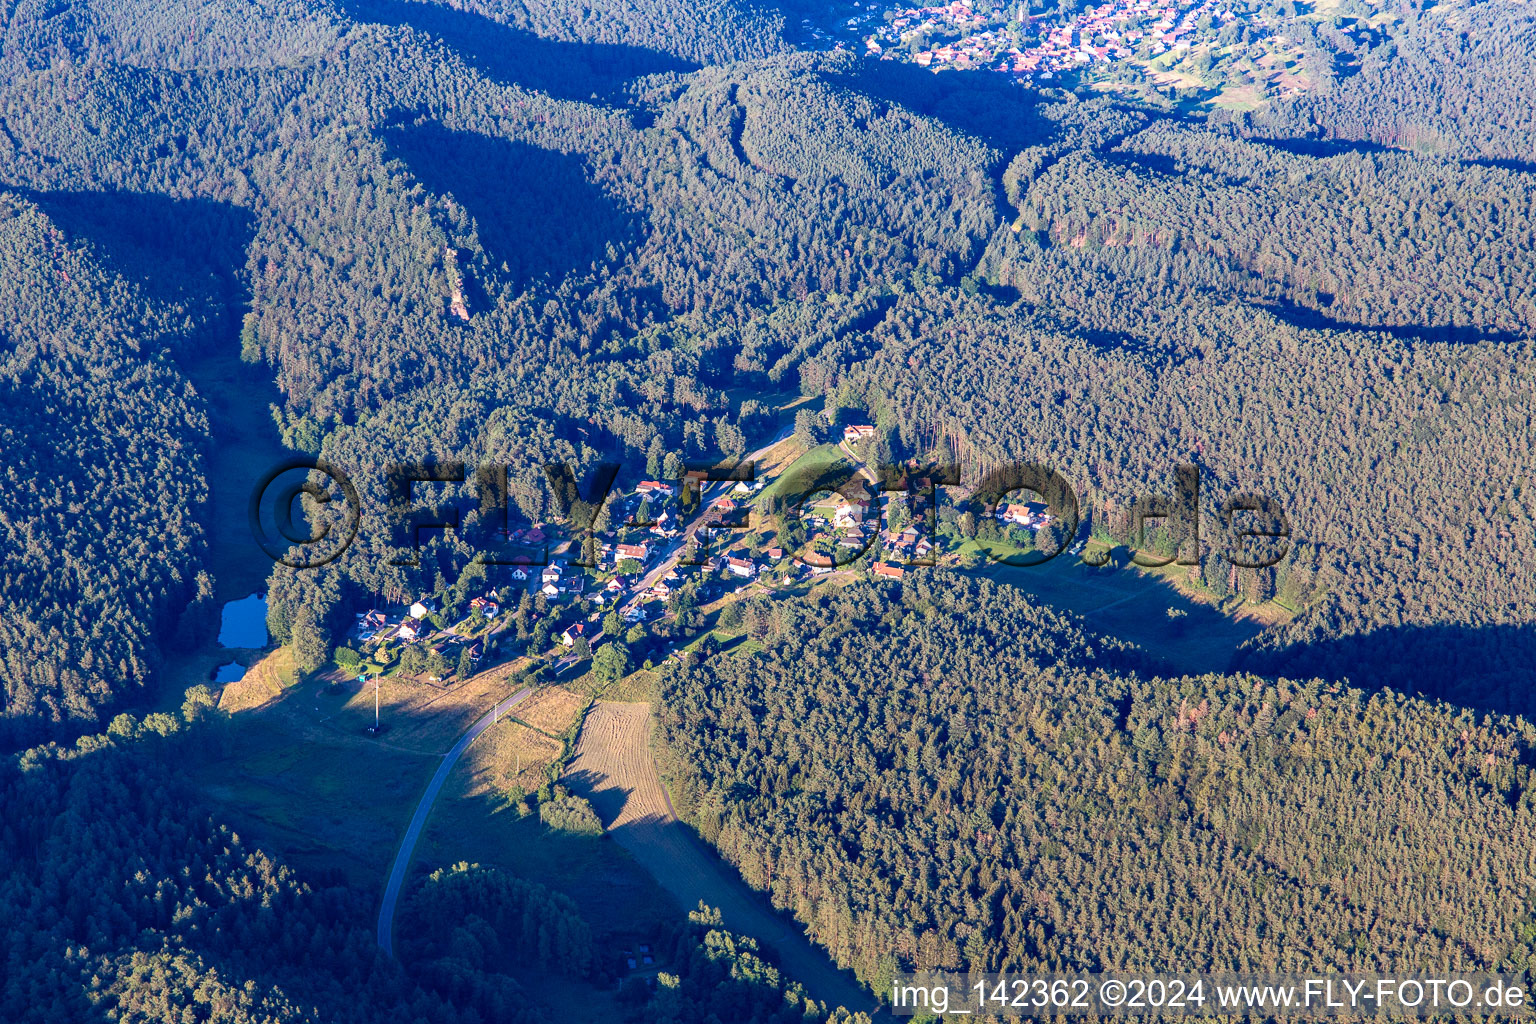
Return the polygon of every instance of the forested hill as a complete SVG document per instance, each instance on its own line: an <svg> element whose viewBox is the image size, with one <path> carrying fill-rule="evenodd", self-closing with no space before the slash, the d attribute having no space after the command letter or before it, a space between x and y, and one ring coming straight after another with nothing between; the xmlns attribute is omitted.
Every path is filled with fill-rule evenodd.
<svg viewBox="0 0 1536 1024"><path fill-rule="evenodd" d="M1317 149L1323 128L1137 109L1113 100L785 48L767 5L654 3L584 14L565 6L395 2L160 5L90 1L14 8L0 60L0 182L45 210L68 212L62 234L78 252L116 253L109 268L147 303L183 320L134 332L169 355L141 373L187 373L177 333L234 347L283 393L273 419L286 444L356 467L376 508L384 463L433 457L510 463L518 512L534 520L551 514L539 464L547 458L643 462L734 453L775 428L771 403L799 392L873 412L896 454L961 458L968 472L1021 456L1061 465L1086 495L1120 503L1167 480L1174 462L1199 457L1214 493L1267 488L1291 513L1313 604L1285 632L1262 639L1254 667L1384 677L1477 704L1524 707L1512 673L1528 647L1536 600L1522 583L1536 562L1527 452L1509 441L1530 430L1531 176L1518 168L1464 164L1463 155L1519 156L1476 141L1499 121L1499 105L1469 106L1444 132L1462 141L1440 154ZM193 541L160 553L165 581L124 598L103 566L94 589L17 600L6 713L39 721L81 715L135 690L194 587L200 557ZM274 603L335 629L362 593L398 598L457 578L464 557L440 547L416 572L382 564L382 530L367 528L347 557L325 571L274 579ZM55 603L83 621L132 620L92 650L44 641ZM135 393L165 410L155 431L203 430L170 376ZM51 254L17 255L17 282L59 280ZM166 529L116 520L128 551ZM1517 16L1493 3L1467 7L1462 25ZM28 314L20 296L0 312L8 332ZM1304 119L1299 100L1262 117ZM1443 666L1437 674L1393 673L1403 663ZM1426 13L1422 51L1441 35ZM1384 89L1381 109L1410 113Z"/></svg>
<svg viewBox="0 0 1536 1024"><path fill-rule="evenodd" d="M893 971L920 969L1028 971L1410 971L1450 965L1459 970L1524 971L1533 957L1531 827L1533 730L1528 722L1316 681L1299 683L1243 675L1154 680L1118 668L1122 655L1004 586L931 571L910 575L900 584L863 585L780 606L766 650L691 664L668 678L662 720L679 807L749 880L802 922L816 940L880 991Z"/></svg>
<svg viewBox="0 0 1536 1024"><path fill-rule="evenodd" d="M1398 42L1365 54L1359 74L1316 96L1306 96L1237 119L1250 131L1263 136L1366 143L1471 160L1506 162L1530 170L1536 163L1536 114L1528 98L1536 91L1536 12L1517 0L1483 0L1470 4L1401 6L1409 27Z"/></svg>
<svg viewBox="0 0 1536 1024"><path fill-rule="evenodd" d="M99 254L67 234L32 201L13 192L0 192L0 310L0 426L7 482L0 492L0 539L5 561L0 577L0 655L4 676L4 715L9 722L91 718L99 706L151 679L163 640L174 635L182 612L196 596L194 577L205 540L195 514L205 497L200 446L206 441L207 421L201 404L170 356L195 333L197 309L150 298L100 261Z"/></svg>
<svg viewBox="0 0 1536 1024"><path fill-rule="evenodd" d="M1530 146L1532 33L1525 6L1499 0L1414 11L1394 51L1360 53L1331 90L1240 116L1136 107L1112 97L791 49L781 8L757 1L15 0L0 30L0 433L5 445L0 634L4 749L85 734L74 748L38 747L1 769L0 900L9 921L0 1017L21 1020L517 1020L508 929L578 965L590 961L585 927L543 889L467 865L440 873L410 905L415 975L378 959L358 896L297 879L199 808L166 767L220 727L205 691L176 716L116 717L120 704L157 700L166 651L210 638L208 414L198 380L202 356L241 357L252 381L278 388L271 433L352 470L369 503L360 541L325 570L271 576L273 622L304 622L327 651L363 604L481 583L456 539L433 539L416 569L387 564L382 467L409 459L507 463L518 516L552 518L545 460L656 466L740 454L778 430L781 406L800 395L875 422L877 453L958 462L969 477L1016 458L1056 465L1095 511L1169 488L1176 463L1198 462L1210 513L1233 491L1267 492L1290 514L1297 616L1241 652L1247 674L1153 679L1131 652L998 586L935 571L777 606L766 651L710 659L665 680L664 724L685 813L840 960L877 981L899 966L1526 969L1532 952L1530 722L1536 631L1536 500L1529 438L1536 435L1536 215ZM700 1020L718 1004L779 1021L822 1016L796 987L701 915L677 944L696 971L654 1001L647 1019Z"/></svg>

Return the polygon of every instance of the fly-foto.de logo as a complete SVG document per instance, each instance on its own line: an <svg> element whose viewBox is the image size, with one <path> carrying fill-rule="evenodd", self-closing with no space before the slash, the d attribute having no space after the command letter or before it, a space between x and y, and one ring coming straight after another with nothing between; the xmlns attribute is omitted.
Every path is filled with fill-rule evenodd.
<svg viewBox="0 0 1536 1024"><path fill-rule="evenodd" d="M357 540L365 525L382 532L384 557L393 565L417 565L424 539L434 531L451 531L483 565L548 565L551 549L566 544L575 564L593 564L613 537L644 531L658 542L680 550L680 564L702 564L721 539L759 529L766 519L826 526L825 532L781 529L782 556L819 568L853 563L878 544L894 548L902 565L933 565L939 548L940 493L964 516L1031 532L1034 541L1027 555L985 553L1009 565L1038 565L1083 545L1084 511L1070 482L1052 467L1037 463L1009 463L965 484L954 465L879 464L875 467L842 465L760 479L755 461L688 466L673 480L644 480L629 490L616 492L620 463L598 463L581 486L575 466L556 462L543 466L547 493L535 506L551 510L550 524L527 514L523 500L514 516L508 466L441 462L395 463L379 474L376 515L366 514L362 493L350 474L329 461L299 456L273 467L255 484L249 502L249 520L256 543L275 561L294 568L314 568L333 562ZM1209 514L1202 510L1200 468L1182 463L1174 467L1171 493L1144 493L1123 505L1121 517L1133 561L1140 566L1195 565L1207 550L1241 568L1261 568L1278 564L1288 552L1293 530L1282 505L1271 496L1250 492L1229 493ZM896 535L888 511L894 498L904 529ZM459 493L430 500L432 490Z"/></svg>

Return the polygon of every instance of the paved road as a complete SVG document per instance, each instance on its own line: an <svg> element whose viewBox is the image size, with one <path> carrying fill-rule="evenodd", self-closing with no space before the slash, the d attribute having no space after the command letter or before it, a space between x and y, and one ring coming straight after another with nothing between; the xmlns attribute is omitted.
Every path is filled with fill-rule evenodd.
<svg viewBox="0 0 1536 1024"><path fill-rule="evenodd" d="M733 483L722 481L703 485L700 491L700 514L671 545L656 566L644 574L638 583L634 584L621 607L625 609L643 600L651 588L669 571L675 568L686 547L695 534L704 524L702 511L708 507L712 494L717 490L727 492L735 487ZM762 459L774 447L794 434L794 424L790 422L782 427L774 438L744 457L743 461L756 461Z"/></svg>
<svg viewBox="0 0 1536 1024"><path fill-rule="evenodd" d="M855 466L857 472L865 477L876 489L876 493L878 496L879 479L876 473L855 454L846 440L839 442L839 448Z"/></svg>
<svg viewBox="0 0 1536 1024"><path fill-rule="evenodd" d="M487 729L498 717L533 693L533 687L525 687L498 704L473 724L446 754L422 796L400 845L385 888L378 921L377 942L386 954L393 956L392 937L394 916L400 891L412 860L415 846L428 818L434 802L460 756L472 741Z"/></svg>

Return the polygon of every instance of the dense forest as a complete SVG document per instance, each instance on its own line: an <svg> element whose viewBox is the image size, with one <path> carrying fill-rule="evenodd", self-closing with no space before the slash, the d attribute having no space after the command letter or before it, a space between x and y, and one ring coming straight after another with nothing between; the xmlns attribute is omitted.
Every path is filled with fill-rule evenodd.
<svg viewBox="0 0 1536 1024"><path fill-rule="evenodd" d="M1259 135L1324 144L1365 143L1445 156L1473 163L1493 161L1529 171L1536 162L1532 109L1527 99L1536 86L1536 19L1525 3L1483 0L1472 4L1397 5L1396 13L1408 22L1399 39L1361 56L1359 74L1322 93L1237 117L1247 131Z"/></svg>
<svg viewBox="0 0 1536 1024"><path fill-rule="evenodd" d="M361 893L338 877L305 879L219 822L171 766L220 745L233 727L205 686L189 690L179 714L117 715L104 733L82 736L74 745L31 748L0 769L0 801L7 810L0 845L0 905L8 922L0 978L0 1018L17 1023L200 1021L228 1024L411 1021L426 1024L552 1024L567 1017L532 996L517 978L557 976L608 988L619 965L597 955L590 929L570 900L534 881L464 862L429 873L403 907L401 961L375 946L373 893ZM703 907L666 936L658 985L631 984L623 994L628 1020L692 1024L724 1019L749 1024L856 1024L869 1018L818 1004L760 954L753 941L722 928L718 913Z"/></svg>
<svg viewBox="0 0 1536 1024"><path fill-rule="evenodd" d="M971 474L1018 456L1053 462L1095 500L1124 503L1194 456L1223 490L1266 489L1288 507L1321 601L1249 655L1255 669L1342 675L1381 670L1382 652L1462 650L1453 670L1402 684L1504 707L1523 706L1510 677L1536 612L1523 582L1536 554L1524 448L1500 442L1530 430L1528 348L1536 301L1521 253L1532 245L1531 189L1521 166L1467 163L1497 111L1467 108L1449 150L1339 149L1301 123L1302 99L1245 118L1180 115L1062 91L1035 91L831 54L789 53L772 31L777 15L741 6L691 7L663 46L642 9L590 24L563 9L392 3L328 7L276 2L246 25L217 3L181 12L102 2L17 10L4 56L2 181L60 220L61 249L102 266L87 293L49 287L71 269L23 240L6 320L21 325L34 305L87 336L92 317L164 318L132 342L163 355L137 372L187 375L186 354L219 337L282 390L273 415L285 443L349 468L364 491L365 522L357 545L326 571L276 576L274 601L333 630L362 594L396 598L458 580L469 550L446 537L415 567L392 565L382 468L401 459L507 463L515 513L532 521L556 514L540 463L616 459L635 467L731 454L775 427L760 394L812 394L875 414L898 455L957 457ZM148 571L167 578L119 600L104 563L86 592L29 587L6 631L8 721L89 718L150 680L160 644L198 591L197 500L174 532L118 523L139 544L173 544ZM173 375L134 392L169 411L153 429L199 433L197 402ZM1435 62L1436 14L1407 38ZM1489 3L1463 15L1504 24L1518 14ZM120 294L112 314L70 306ZM152 473L119 473L113 486L140 486Z"/></svg>
<svg viewBox="0 0 1536 1024"><path fill-rule="evenodd" d="M326 880L303 879L232 834L180 787L176 744L216 741L220 723L195 699L177 716L125 717L159 698L165 659L211 637L209 412L198 374L208 353L239 355L254 382L277 387L271 434L351 472L366 498L358 543L320 571L273 570L270 597L279 642L301 625L321 659L362 602L482 585L463 538L433 538L416 566L393 564L384 467L402 461L503 462L515 516L558 518L542 464L619 462L652 475L740 452L777 431L779 406L801 395L874 421L882 454L958 463L968 480L1016 458L1058 467L1095 514L1170 488L1175 464L1198 464L1209 523L1200 574L1221 555L1220 502L1240 491L1274 496L1297 540L1282 574L1299 613L1240 650L1235 674L1162 680L1137 653L999 587L940 572L781 607L760 654L708 658L665 679L663 723L683 810L719 850L866 980L905 966L1147 967L1153 949L1194 967L1528 966L1529 664L1536 647L1533 357L1532 13L1508 0L1392 8L1405 27L1388 42L1351 48L1318 91L1241 114L1044 88L792 48L785 9L748 0L601 2L19 0L8 7L0 58L0 422L6 446L0 741L8 752L0 903L34 927L9 931L1 1017L18 1020L359 1020L515 1020L520 990L506 959L568 965L577 983L608 983L584 924L538 883L467 864L435 874L404 910L415 918L406 968L373 952L367 901ZM703 910L676 937L666 985L626 995L636 1019L806 1021L829 1013Z"/></svg>
<svg viewBox="0 0 1536 1024"><path fill-rule="evenodd" d="M1532 827L1531 724L1376 690L1239 675L1173 679L1146 677L1127 653L1000 585L933 571L889 585L862 584L780 607L784 633L758 654L712 658L671 675L665 687L663 726L679 808L748 880L793 914L834 957L880 987L893 971L931 968L989 970L1394 971L1438 967L1519 972L1535 957L1530 852L1520 838Z"/></svg>
<svg viewBox="0 0 1536 1024"><path fill-rule="evenodd" d="M0 390L7 481L0 507L4 555L0 594L8 613L0 619L5 723L94 718L98 706L151 680L162 642L175 637L181 618L197 596L195 573L205 541L196 515L204 493L200 449L208 431L204 410L167 352L188 338L195 310L150 298L69 238L38 204L12 192L0 194L0 251L8 272L0 278Z"/></svg>
<svg viewBox="0 0 1536 1024"><path fill-rule="evenodd" d="M7 929L0 1016L16 1022L208 1020L225 1022L384 1021L405 1012L422 1021L458 1022L484 1019L417 985L373 944L371 899L341 886L306 882L216 821L189 796L186 783L170 768L182 744L217 743L221 724L206 691L189 699L181 715L118 716L107 732L82 738L75 746L35 748L5 767L0 789L6 811L0 897L8 921L29 923Z"/></svg>

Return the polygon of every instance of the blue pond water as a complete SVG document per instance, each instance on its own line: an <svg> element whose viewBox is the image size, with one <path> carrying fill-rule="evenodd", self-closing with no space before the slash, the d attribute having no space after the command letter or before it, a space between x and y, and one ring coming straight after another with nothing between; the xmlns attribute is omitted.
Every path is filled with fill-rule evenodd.
<svg viewBox="0 0 1536 1024"><path fill-rule="evenodd" d="M238 663L233 662L217 667L214 678L215 682L223 683L237 681L243 678L246 669Z"/></svg>
<svg viewBox="0 0 1536 1024"><path fill-rule="evenodd" d="M266 623L267 604L263 596L254 594L244 599L226 603L222 611L221 627L218 639L220 645L227 648L261 648L267 646L268 638Z"/></svg>

